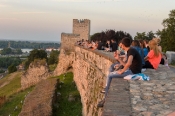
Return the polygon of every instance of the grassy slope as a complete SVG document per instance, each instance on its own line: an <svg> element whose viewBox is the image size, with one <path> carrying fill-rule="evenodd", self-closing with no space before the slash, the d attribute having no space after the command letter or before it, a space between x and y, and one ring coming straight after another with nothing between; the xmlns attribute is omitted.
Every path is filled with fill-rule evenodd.
<svg viewBox="0 0 175 116"><path fill-rule="evenodd" d="M34 88L32 87L30 88L29 88L23 91L17 92L19 93L13 94L13 95L9 97L8 101L0 108L0 116L10 116L8 115L13 116L17 116L20 112L22 108L23 102L25 98L25 96Z"/></svg>
<svg viewBox="0 0 175 116"><path fill-rule="evenodd" d="M53 108L53 115L56 116L81 116L82 114L82 106L80 97L79 92L78 92L74 83L72 83L73 79L73 74L71 73L67 73L65 78L63 75L62 75L58 77L53 77L55 78L59 78L61 82L62 80L64 83L65 84L60 84L57 87L57 88L56 92L60 92L61 93L61 97L58 99L56 101ZM0 80L0 84L2 84L6 82L6 81L10 82L8 84L1 88L0 89L0 96L6 95L8 100L7 101L0 109L0 116L9 116L9 114L12 116L16 116L20 113L22 106L24 100L26 95L28 94L28 92L32 91L33 87L25 90L23 91L18 91L21 86L20 85L21 72L17 72L9 75ZM73 94L71 95L75 96L76 100L72 102L69 102L68 99L69 94ZM61 85L61 89L60 86L60 85Z"/></svg>
<svg viewBox="0 0 175 116"><path fill-rule="evenodd" d="M64 84L60 84L58 85L57 88L56 92L60 92L61 94L61 98L57 99L54 105L53 110L53 116L81 116L82 114L82 106L80 97L79 92L78 92L74 83L72 83L73 79L73 74L71 73L67 73L65 77L65 78L64 80L64 75L58 76L60 77L54 77L57 78L61 79L59 80L64 82ZM68 99L69 94L73 94L71 95L75 96L76 100L72 102L69 102ZM61 85L61 89L60 86L60 85Z"/></svg>
<svg viewBox="0 0 175 116"><path fill-rule="evenodd" d="M13 94L16 93L17 90L20 89L21 85L20 86L21 72L16 72L8 75L2 79L0 81L1 84L9 82L8 83L8 84L1 88L0 89L0 96L6 95L4 96L8 97Z"/></svg>
<svg viewBox="0 0 175 116"><path fill-rule="evenodd" d="M32 88L27 89L24 91L19 91L19 90L21 86L20 82L21 76L22 73L20 72L16 72L11 74L10 74L5 77L4 78L0 80L0 84L2 85L2 84L6 83L5 86L1 87L0 90L0 96L6 96L7 102L6 100L6 104L5 102L1 108L0 106L0 116L9 116L9 113L12 116L16 116L20 113L23 102L26 94L28 94L29 90L30 92Z"/></svg>

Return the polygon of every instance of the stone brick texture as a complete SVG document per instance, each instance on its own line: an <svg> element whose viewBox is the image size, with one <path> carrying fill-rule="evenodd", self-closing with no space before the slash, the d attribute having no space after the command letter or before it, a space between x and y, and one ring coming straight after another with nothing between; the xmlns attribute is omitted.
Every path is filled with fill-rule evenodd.
<svg viewBox="0 0 175 116"><path fill-rule="evenodd" d="M39 62L41 61L39 60L38 59L37 64L38 65L34 64L34 62L30 64L28 69L26 69L28 70L24 72L21 78L21 88L24 89L29 87L33 85L35 85L42 80L44 80L51 76L51 72L50 74L49 69L46 63L44 65L40 63L44 61Z"/></svg>
<svg viewBox="0 0 175 116"><path fill-rule="evenodd" d="M103 58L100 54L100 51L98 55L98 50L96 53L86 49L80 48L82 47L75 46L75 52L70 54L71 55L66 55L62 50L59 57L59 63L54 73L56 75L58 75L66 72L66 68L67 70L71 65L73 69L74 79L81 96L81 100L83 105L83 111L82 111L84 116L94 116L98 115L98 116L102 115L102 109L98 109L97 106L98 103L104 96L105 95L100 93L100 92L104 86L104 84L106 80L106 76L108 73L108 68L112 63L112 61L108 59L108 56L104 57Z"/></svg>
<svg viewBox="0 0 175 116"><path fill-rule="evenodd" d="M90 36L89 37L90 33L90 20L88 19L84 19L80 20L76 19L73 19L73 34L80 34L80 39L88 40Z"/></svg>

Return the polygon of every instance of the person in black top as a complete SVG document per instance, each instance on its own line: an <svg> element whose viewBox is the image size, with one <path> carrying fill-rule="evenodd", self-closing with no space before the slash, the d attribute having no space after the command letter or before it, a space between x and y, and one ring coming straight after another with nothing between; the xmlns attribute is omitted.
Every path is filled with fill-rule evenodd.
<svg viewBox="0 0 175 116"><path fill-rule="evenodd" d="M102 50L103 43L102 43L100 39L98 42L98 47L97 48L98 50Z"/></svg>
<svg viewBox="0 0 175 116"><path fill-rule="evenodd" d="M141 73L142 65L142 60L140 55L137 50L131 47L130 48L131 42L132 41L128 38L123 38L121 42L122 44L122 46L121 46L123 50L127 52L127 62L123 62L123 60L117 55L114 56L116 60L118 60L124 67L124 68L117 71L111 72L109 74L106 81L106 85L107 85L105 89L105 98L101 101L98 103L97 107L103 107L104 102L108 92L112 78L123 78L128 75L133 74Z"/></svg>
<svg viewBox="0 0 175 116"><path fill-rule="evenodd" d="M111 51L111 44L110 40L107 40L104 48L105 51Z"/></svg>
<svg viewBox="0 0 175 116"><path fill-rule="evenodd" d="M114 38L113 40L112 38L111 43L112 41L111 46L111 51L113 52L117 50L118 48L118 46Z"/></svg>

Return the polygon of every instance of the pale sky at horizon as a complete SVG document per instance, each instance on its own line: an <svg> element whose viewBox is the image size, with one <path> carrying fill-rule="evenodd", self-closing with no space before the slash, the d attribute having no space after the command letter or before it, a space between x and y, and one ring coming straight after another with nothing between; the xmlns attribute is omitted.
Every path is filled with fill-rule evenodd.
<svg viewBox="0 0 175 116"><path fill-rule="evenodd" d="M26 40L49 41L60 41L62 32L68 33L72 33L73 19L91 19L91 35L97 32L105 31L107 29L114 29L117 31L121 30L125 32L130 33L133 38L136 34L136 32L147 32L151 31L156 32L159 28L160 30L163 28L162 23L163 19L167 18L171 10L175 9L175 0L0 0L0 39L13 40Z"/></svg>

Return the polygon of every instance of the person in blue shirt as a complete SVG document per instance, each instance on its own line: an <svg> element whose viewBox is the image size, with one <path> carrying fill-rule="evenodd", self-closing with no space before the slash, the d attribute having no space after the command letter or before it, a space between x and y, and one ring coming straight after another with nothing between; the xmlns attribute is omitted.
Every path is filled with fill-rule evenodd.
<svg viewBox="0 0 175 116"><path fill-rule="evenodd" d="M141 57L142 61L142 65L144 66L145 65L144 54L143 50L141 49L140 44L138 40L133 40L131 46L136 49L139 53Z"/></svg>
<svg viewBox="0 0 175 116"><path fill-rule="evenodd" d="M144 57L146 57L149 51L148 50L148 49L145 44L144 40L140 40L139 43L140 41L140 46L143 51L144 55Z"/></svg>

